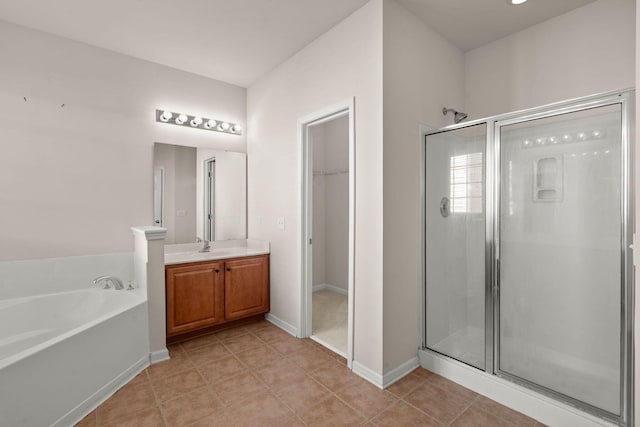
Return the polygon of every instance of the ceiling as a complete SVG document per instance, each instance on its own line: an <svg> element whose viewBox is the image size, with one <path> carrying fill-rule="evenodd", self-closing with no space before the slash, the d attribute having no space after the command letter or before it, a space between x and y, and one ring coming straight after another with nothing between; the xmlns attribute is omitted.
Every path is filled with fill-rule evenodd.
<svg viewBox="0 0 640 427"><path fill-rule="evenodd" d="M523 4L515 6L507 4L507 0L396 0L401 4L416 15L425 23L464 51L468 51L564 13L592 2L596 0L530 0Z"/></svg>
<svg viewBox="0 0 640 427"><path fill-rule="evenodd" d="M79 0L0 0L0 19L164 65L246 87L365 4L368 0L119 0L100 1ZM396 0L462 50L472 49L595 0L532 0L520 6L508 6L505 0Z"/></svg>

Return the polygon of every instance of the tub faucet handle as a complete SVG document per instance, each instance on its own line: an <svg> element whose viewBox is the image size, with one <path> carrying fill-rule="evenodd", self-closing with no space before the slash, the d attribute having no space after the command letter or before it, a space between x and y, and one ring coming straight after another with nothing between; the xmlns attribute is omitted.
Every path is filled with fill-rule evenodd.
<svg viewBox="0 0 640 427"><path fill-rule="evenodd" d="M106 276L101 276L93 280L93 284L96 285L101 284L99 283L104 282L104 286L103 289L109 289L111 284L116 290L120 290L124 289L124 285L120 279L114 276L108 275L104 275Z"/></svg>

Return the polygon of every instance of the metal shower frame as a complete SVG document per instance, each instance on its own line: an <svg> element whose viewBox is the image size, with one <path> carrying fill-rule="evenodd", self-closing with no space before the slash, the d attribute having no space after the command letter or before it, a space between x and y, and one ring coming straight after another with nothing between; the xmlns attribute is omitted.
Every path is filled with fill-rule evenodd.
<svg viewBox="0 0 640 427"><path fill-rule="evenodd" d="M633 289L633 266L634 208L634 149L631 139L634 129L633 115L635 110L634 99L635 91L631 88L608 92L461 123L425 133L422 152L426 155L427 136L486 123L485 186L485 372L510 381L609 421L628 426L632 425L634 417L634 386L633 381L634 367L633 330L634 312ZM500 130L504 126L610 105L620 105L621 109L621 239L620 245L621 297L620 326L621 360L620 416L499 370L500 273L499 221L500 215ZM423 157L422 196L422 257L423 285L422 318L423 322L422 347L425 351L433 351L426 348L426 268L426 202L425 190L426 174L426 161Z"/></svg>

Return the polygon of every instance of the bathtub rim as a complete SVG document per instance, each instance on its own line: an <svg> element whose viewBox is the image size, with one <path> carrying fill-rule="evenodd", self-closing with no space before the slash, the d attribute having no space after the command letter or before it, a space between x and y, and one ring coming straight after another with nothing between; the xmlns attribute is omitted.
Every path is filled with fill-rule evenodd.
<svg viewBox="0 0 640 427"><path fill-rule="evenodd" d="M10 303L43 298L54 296L81 293L106 292L121 292L132 296L131 304L123 305L107 311L101 315L79 325L33 346L0 360L0 370L4 369L30 356L54 345L70 337L93 327L98 324L147 302L147 296L146 289L136 288L132 290L125 291L96 288L83 288L69 291L57 292L14 298L0 300L0 310L5 303L9 307Z"/></svg>

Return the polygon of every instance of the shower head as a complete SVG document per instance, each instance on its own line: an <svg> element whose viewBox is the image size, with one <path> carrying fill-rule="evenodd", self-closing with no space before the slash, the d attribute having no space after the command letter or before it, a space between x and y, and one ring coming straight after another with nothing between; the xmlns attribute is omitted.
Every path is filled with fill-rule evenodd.
<svg viewBox="0 0 640 427"><path fill-rule="evenodd" d="M443 107L443 115L447 115L450 111L454 113L454 123L457 124L466 119L468 116L466 113L460 112L453 109L449 109L445 107Z"/></svg>

